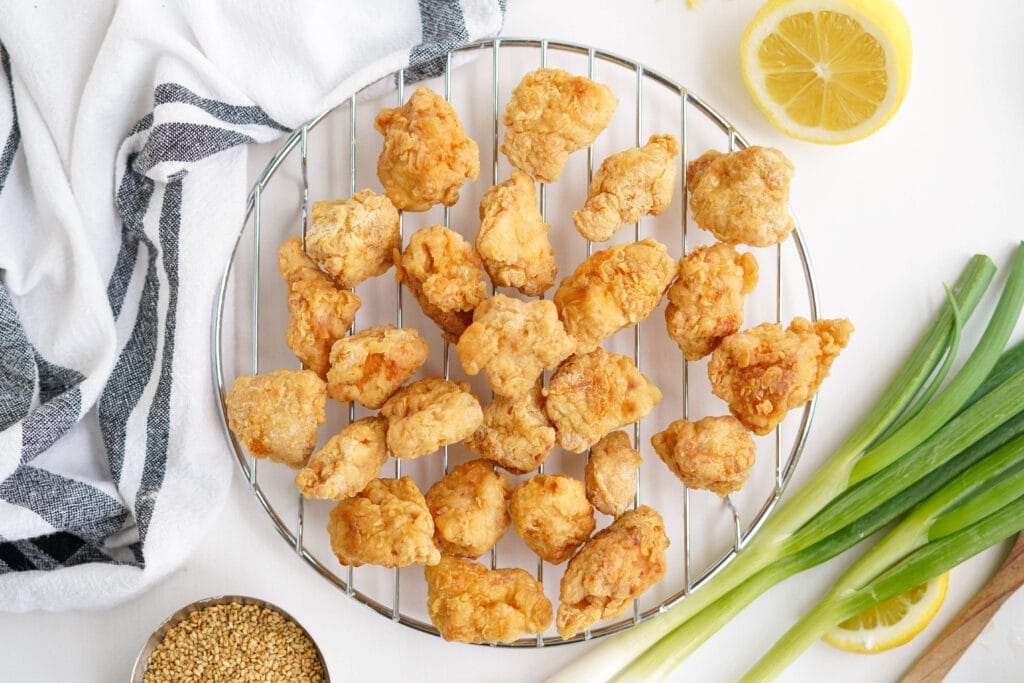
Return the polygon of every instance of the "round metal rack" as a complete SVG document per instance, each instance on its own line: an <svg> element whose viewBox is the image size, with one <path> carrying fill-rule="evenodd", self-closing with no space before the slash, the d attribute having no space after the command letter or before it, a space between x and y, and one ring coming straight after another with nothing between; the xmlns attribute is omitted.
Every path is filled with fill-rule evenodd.
<svg viewBox="0 0 1024 683"><path fill-rule="evenodd" d="M267 470L283 466L257 463L227 429L223 399L233 378L227 370L228 364L244 365L225 343L227 315L240 326L251 325L251 345L246 372L256 374L261 370L264 342L260 337L261 292L260 271L263 197L273 179L288 163L298 166L297 225L292 229L305 235L310 213L309 139L311 132L330 118L341 128L347 120L348 193L357 191L357 173L372 178L371 169L357 169L357 102L373 97L366 91L309 121L291 134L265 168L249 193L245 218L214 303L211 342L215 389L227 440L254 496L286 543L310 567L345 593L390 619L427 633L437 634L422 605L402 605L401 570L343 567L331 557L323 561L311 547L306 526L309 505L294 489L285 495L266 485ZM503 103L500 86L509 87L504 71L510 66L522 73L548 64L552 56L568 54L579 60L580 72L593 78L596 68L621 72L616 77L631 83L627 98L621 86L615 91L621 100L632 101L635 145L643 145L645 114L652 108L678 110L673 131L683 141L678 193L682 206L673 247L686 254L694 241L692 222L688 228L686 185L691 132L698 121L717 132L721 145L731 151L748 147L748 142L718 111L674 80L629 59L588 46L553 40L503 38L470 44L447 54L440 79L446 100L451 97L462 72L452 68L453 58L476 56L477 63L490 59L490 83L470 82L473 99L489 98L491 140L480 144L485 159L490 145L490 182L499 183L499 135ZM510 646L541 646L575 642L619 631L649 618L681 601L732 559L771 512L791 476L806 442L814 410L813 400L803 408L767 439L775 462L765 473L767 494L752 513L744 515L728 497L714 509L727 518L728 549L698 566L693 547L706 525L694 523L693 493L671 477L659 484L678 490L679 510L660 512L676 516L679 531L669 551L670 561L680 568L674 585L662 589L653 600L638 599L624 617L564 641L552 633L519 640ZM786 285L801 288L808 319L818 319L818 303L811 266L799 225L784 244L764 250L774 267L774 321L783 321L784 271L787 267ZM681 416L690 417L693 388L692 363L681 362L679 404ZM640 353L646 321L633 329L633 357L642 372L654 365ZM631 426L633 442L638 449L653 432L644 419ZM405 102L407 73L400 71L392 76L398 106ZM401 286L396 287L396 308L387 315L399 326L403 323ZM543 580L560 571L534 557L536 575ZM539 185L539 208L547 221L549 187ZM594 147L586 150L586 179L588 186L594 170ZM249 288L246 302L228 306L234 289ZM363 572L388 572L391 581L362 580ZM443 374L448 378L451 368L448 343L443 344ZM491 566L507 566L497 548L489 554ZM644 232L645 219L633 226L633 238L639 240ZM646 457L643 469L663 467L656 457ZM441 454L444 472L448 471L448 447ZM356 420L356 406L348 405L348 421ZM394 476L402 475L402 461L394 461ZM450 209L444 209L444 225L451 223ZM239 250L247 234L252 246ZM636 505L642 500L638 477ZM593 245L586 243L586 254L592 253Z"/></svg>

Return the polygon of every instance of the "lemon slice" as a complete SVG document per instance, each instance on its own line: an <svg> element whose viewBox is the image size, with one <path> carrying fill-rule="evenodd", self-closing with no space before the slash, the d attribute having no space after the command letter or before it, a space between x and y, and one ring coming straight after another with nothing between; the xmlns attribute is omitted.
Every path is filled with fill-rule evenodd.
<svg viewBox="0 0 1024 683"><path fill-rule="evenodd" d="M872 654L884 651L906 643L923 630L937 613L946 595L949 576L947 572L900 595L883 602L843 622L825 634L824 640L835 647L852 652Z"/></svg>
<svg viewBox="0 0 1024 683"><path fill-rule="evenodd" d="M764 5L746 29L741 46L741 58L744 80L756 103L776 127L793 137L819 143L838 144L851 142L875 132L893 116L899 107L909 84L911 60L910 28L892 0L772 0Z"/></svg>

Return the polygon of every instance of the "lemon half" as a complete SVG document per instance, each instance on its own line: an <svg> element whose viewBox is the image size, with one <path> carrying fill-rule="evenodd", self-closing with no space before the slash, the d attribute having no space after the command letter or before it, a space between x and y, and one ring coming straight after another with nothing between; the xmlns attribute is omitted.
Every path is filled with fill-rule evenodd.
<svg viewBox="0 0 1024 683"><path fill-rule="evenodd" d="M947 572L900 595L883 602L843 622L825 634L824 640L837 648L852 652L873 654L893 648L908 642L928 625L940 608L947 592L949 576Z"/></svg>
<svg viewBox="0 0 1024 683"><path fill-rule="evenodd" d="M860 139L876 131L894 115L903 99L910 80L911 46L909 26L892 0L772 0L764 5L746 29L741 46L741 58L744 80L756 103L774 125L793 137L818 143L841 144Z"/></svg>

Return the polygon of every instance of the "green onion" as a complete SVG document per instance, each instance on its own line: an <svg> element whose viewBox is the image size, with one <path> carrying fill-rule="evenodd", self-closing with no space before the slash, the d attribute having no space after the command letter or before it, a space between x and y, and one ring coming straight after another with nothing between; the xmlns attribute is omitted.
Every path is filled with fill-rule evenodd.
<svg viewBox="0 0 1024 683"><path fill-rule="evenodd" d="M929 496L950 496L966 470L1024 432L1024 344L1001 354L1024 304L1024 243L1018 249L998 303L979 342L954 378L942 386L958 345L961 327L971 315L995 272L989 258L974 256L948 295L948 299L877 403L828 461L789 500L785 500L734 560L668 612L607 640L549 680L556 681L651 680L660 678L766 589L797 572L816 565L855 544ZM964 523L992 510L993 504L967 503L956 497L957 506L946 515L928 517L932 525L948 525L951 537L960 536ZM913 537L922 551L946 539L929 539L926 532ZM946 560L939 557L922 566L936 566Z"/></svg>

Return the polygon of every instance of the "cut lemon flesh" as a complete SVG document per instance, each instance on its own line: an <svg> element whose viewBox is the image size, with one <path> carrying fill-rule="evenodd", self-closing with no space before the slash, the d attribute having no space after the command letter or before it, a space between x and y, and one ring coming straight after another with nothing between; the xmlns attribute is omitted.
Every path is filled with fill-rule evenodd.
<svg viewBox="0 0 1024 683"><path fill-rule="evenodd" d="M892 0L770 0L758 13L747 28L740 46L744 80L756 103L776 126L791 136L815 142L836 144L850 142L874 132L888 121L899 107L909 82L911 55L909 27Z"/></svg>
<svg viewBox="0 0 1024 683"><path fill-rule="evenodd" d="M947 591L949 574L947 572L898 596L883 602L843 622L825 634L824 640L835 647L852 652L874 654L907 643L927 626L938 611L944 600Z"/></svg>

